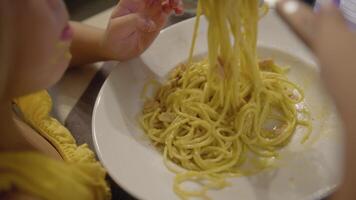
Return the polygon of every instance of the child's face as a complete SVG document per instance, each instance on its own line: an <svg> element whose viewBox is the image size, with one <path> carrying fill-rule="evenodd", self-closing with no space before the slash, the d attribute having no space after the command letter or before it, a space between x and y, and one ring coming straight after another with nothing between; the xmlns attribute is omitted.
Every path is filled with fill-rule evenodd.
<svg viewBox="0 0 356 200"><path fill-rule="evenodd" d="M5 27L11 29L13 50L12 57L13 62L10 67L9 80L7 87L7 92L10 97L15 97L39 90L47 88L57 82L63 74L69 63L69 46L72 39L73 33L68 24L68 15L64 3L60 0L4 0L8 2L2 5L8 7L5 9L10 9L9 15L9 24Z"/></svg>

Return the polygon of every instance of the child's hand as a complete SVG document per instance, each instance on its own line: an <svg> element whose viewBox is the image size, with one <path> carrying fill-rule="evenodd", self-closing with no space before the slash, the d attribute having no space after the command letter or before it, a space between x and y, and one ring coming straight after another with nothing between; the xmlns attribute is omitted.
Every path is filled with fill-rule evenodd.
<svg viewBox="0 0 356 200"><path fill-rule="evenodd" d="M121 60L126 60L139 55L151 44L158 34L161 29L166 23L168 15L173 11L177 14L183 13L181 0L121 0L113 12L103 41L103 46L109 59Z"/></svg>
<svg viewBox="0 0 356 200"><path fill-rule="evenodd" d="M355 58L356 46L356 35L348 27L340 11L334 6L330 5L321 7L318 13L313 12L309 7L297 1L285 0L278 4L277 9L282 17L313 52L321 65L321 74L327 87L342 115L352 115L356 116L356 109L355 105L356 99L356 93L354 89L356 82L355 76L356 72L356 62ZM354 121L356 118L352 118Z"/></svg>
<svg viewBox="0 0 356 200"><path fill-rule="evenodd" d="M356 47L356 33L350 30L342 14L335 6L330 5L326 6L322 6L319 12L315 13L309 7L294 0L279 0L277 6L277 10L282 17L313 52L321 66L321 74L324 80L326 87L333 98L340 115L343 121L343 129L346 133L343 138L344 147L343 180L335 194L329 199L336 200L345 200L356 199L355 184L356 186L356 164L355 160L356 146L356 92L355 88L356 84L356 61L355 57Z"/></svg>

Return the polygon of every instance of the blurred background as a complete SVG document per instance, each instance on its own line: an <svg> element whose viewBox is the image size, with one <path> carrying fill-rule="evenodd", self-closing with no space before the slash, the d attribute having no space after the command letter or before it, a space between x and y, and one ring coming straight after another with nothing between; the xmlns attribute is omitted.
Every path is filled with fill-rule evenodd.
<svg viewBox="0 0 356 200"><path fill-rule="evenodd" d="M66 4L71 15L72 20L78 21L81 20L85 19L98 13L111 7L115 5L120 0L64 0Z"/></svg>
<svg viewBox="0 0 356 200"><path fill-rule="evenodd" d="M87 18L94 15L115 5L120 1L118 0L65 0L66 3L69 11L71 15L72 20L79 21ZM185 17L190 17L192 14L193 9L190 9L194 7L194 2L196 2L196 0L183 0L185 4L186 10L187 8L187 13ZM310 4L314 4L315 0L302 0Z"/></svg>
<svg viewBox="0 0 356 200"><path fill-rule="evenodd" d="M66 4L71 17L71 20L76 21L82 21L86 19L104 11L116 5L120 0L63 0ZM178 16L174 16L172 15L169 19L167 24L166 25L168 26L191 17L195 16L195 12L196 4L197 0L183 0L184 2L185 11L184 15ZM156 0L159 1L164 1L162 0Z"/></svg>

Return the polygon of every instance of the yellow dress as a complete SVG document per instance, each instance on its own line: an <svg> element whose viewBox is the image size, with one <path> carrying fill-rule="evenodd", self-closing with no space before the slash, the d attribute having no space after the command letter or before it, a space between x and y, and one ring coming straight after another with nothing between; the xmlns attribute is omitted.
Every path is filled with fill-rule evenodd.
<svg viewBox="0 0 356 200"><path fill-rule="evenodd" d="M90 150L86 144L77 147L75 140L69 131L55 119L50 116L50 112L52 107L52 100L46 91L43 91L16 99L15 102L20 110L26 122L51 143L55 147L62 157L64 161L58 161L42 154L32 152L0 153L0 193L6 191L13 189L27 193L42 199L57 200L71 199L82 200L94 200L111 199L110 190L105 180L106 172L98 161L96 161L94 153Z"/></svg>

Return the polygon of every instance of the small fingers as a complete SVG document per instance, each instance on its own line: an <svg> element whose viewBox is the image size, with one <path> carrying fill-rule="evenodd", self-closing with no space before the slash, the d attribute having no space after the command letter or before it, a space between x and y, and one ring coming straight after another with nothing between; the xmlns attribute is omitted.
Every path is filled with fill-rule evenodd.
<svg viewBox="0 0 356 200"><path fill-rule="evenodd" d="M316 31L316 18L315 14L310 7L306 5L295 0L280 0L277 4L277 11L282 18L290 27L303 41L308 47L313 48L314 44L314 39Z"/></svg>
<svg viewBox="0 0 356 200"><path fill-rule="evenodd" d="M183 2L180 0L164 0L162 3L162 7L163 11L167 13L171 13L173 10L175 13L175 14L179 15L183 13Z"/></svg>
<svg viewBox="0 0 356 200"><path fill-rule="evenodd" d="M343 30L347 28L347 25L345 20L341 12L334 6L330 4L331 5L328 5L321 7L320 12L320 18L321 24L329 24L333 26L335 26L335 28L340 28Z"/></svg>
<svg viewBox="0 0 356 200"><path fill-rule="evenodd" d="M175 13L175 14L179 15L183 14L184 10L184 8L182 0L175 0L176 2L174 9Z"/></svg>
<svg viewBox="0 0 356 200"><path fill-rule="evenodd" d="M292 29L312 51L316 52L318 49L326 47L331 40L335 40L343 35L348 32L346 23L341 13L335 6L331 4L322 6L319 12L315 12L309 7L305 4L295 0L280 0L277 4L277 10L280 15L284 20Z"/></svg>

